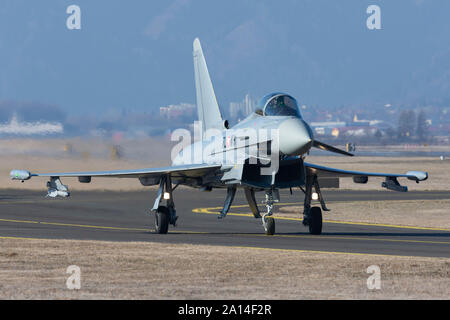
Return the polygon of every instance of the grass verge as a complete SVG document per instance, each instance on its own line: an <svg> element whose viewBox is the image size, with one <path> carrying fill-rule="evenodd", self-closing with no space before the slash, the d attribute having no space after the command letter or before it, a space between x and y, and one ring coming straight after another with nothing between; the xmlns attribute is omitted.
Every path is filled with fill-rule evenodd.
<svg viewBox="0 0 450 320"><path fill-rule="evenodd" d="M450 295L450 259L434 258L322 253L313 252L197 245L129 242L125 243L93 241L0 239L0 299L447 299ZM66 282L69 275L65 272L70 264L81 267L81 290L67 290ZM381 290L371 290L367 289L367 268L372 265L379 265L381 272Z"/></svg>

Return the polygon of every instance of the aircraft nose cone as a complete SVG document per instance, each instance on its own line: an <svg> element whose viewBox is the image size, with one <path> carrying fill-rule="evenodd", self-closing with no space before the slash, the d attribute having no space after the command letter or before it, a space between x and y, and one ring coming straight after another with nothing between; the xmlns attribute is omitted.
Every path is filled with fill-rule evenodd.
<svg viewBox="0 0 450 320"><path fill-rule="evenodd" d="M312 129L301 119L289 119L282 122L279 127L279 142L280 152L286 155L301 155L309 151L311 147L313 139Z"/></svg>

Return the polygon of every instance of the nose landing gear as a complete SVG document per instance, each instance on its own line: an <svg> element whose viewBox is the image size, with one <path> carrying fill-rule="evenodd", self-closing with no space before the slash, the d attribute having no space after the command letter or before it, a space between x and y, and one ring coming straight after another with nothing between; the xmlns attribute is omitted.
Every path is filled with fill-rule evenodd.
<svg viewBox="0 0 450 320"><path fill-rule="evenodd" d="M266 235L273 235L275 232L275 221L273 217L272 218L273 210L273 205L275 202L279 202L279 195L278 190L274 189L273 190L267 191L265 195L265 200L262 202L266 205L267 211L263 215L261 218L262 220L262 224L264 228Z"/></svg>

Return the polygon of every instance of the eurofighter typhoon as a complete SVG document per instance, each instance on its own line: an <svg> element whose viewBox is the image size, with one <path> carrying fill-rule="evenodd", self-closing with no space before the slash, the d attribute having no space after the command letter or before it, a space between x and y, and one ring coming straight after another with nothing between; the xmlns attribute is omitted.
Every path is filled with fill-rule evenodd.
<svg viewBox="0 0 450 320"><path fill-rule="evenodd" d="M230 128L227 120L222 118L199 39L193 41L193 50L198 119L196 130L200 132L200 140L180 146L172 158L172 166L129 170L74 172L34 173L24 170L11 170L11 179L24 181L34 177L44 177L49 178L47 185L49 197L69 197L68 187L61 182L61 178L77 177L80 183L90 183L92 178L127 178L138 179L143 186L159 186L152 210L155 217L155 232L161 234L167 233L170 225L176 226L178 217L175 208L174 190L179 185L185 185L207 191L217 188L226 189L224 205L218 217L223 220L229 211L238 188L243 189L250 208L255 218L261 219L266 235L273 235L275 231L275 221L272 216L274 203L279 202L279 189L300 188L304 194L303 225L308 227L311 234L322 234L322 210L328 211L320 187L321 181L343 177L352 177L355 183L367 183L369 177L383 177L382 187L395 191L406 192L408 187L400 185L398 178L405 178L418 182L428 179L428 173L419 171L410 171L404 174L396 174L350 171L318 165L304 161L312 148L316 148L348 156L352 154L316 140L309 125L302 117L296 99L288 94L279 92L269 94L260 99L256 111L234 126ZM265 212L260 212L255 197L256 192L264 192ZM319 201L320 206L310 206L313 198Z"/></svg>

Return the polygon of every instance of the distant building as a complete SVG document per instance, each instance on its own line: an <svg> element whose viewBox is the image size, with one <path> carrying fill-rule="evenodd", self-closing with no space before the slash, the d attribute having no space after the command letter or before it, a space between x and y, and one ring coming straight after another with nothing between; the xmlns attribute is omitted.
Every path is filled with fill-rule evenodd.
<svg viewBox="0 0 450 320"><path fill-rule="evenodd" d="M242 110L242 106L241 103L233 102L231 102L230 105L229 110L229 114L232 119L238 118L239 114L239 110L240 112Z"/></svg>
<svg viewBox="0 0 450 320"><path fill-rule="evenodd" d="M363 126L358 126L352 127L354 126L348 126L341 128L338 129L339 131L337 135L335 136L360 137L373 136L376 132L378 129L372 126L365 125Z"/></svg>
<svg viewBox="0 0 450 320"><path fill-rule="evenodd" d="M195 115L196 107L194 104L186 103L181 103L177 105L171 105L164 107L160 107L160 116L161 116L168 119L174 119L178 118L182 116L190 116L190 117Z"/></svg>
<svg viewBox="0 0 450 320"><path fill-rule="evenodd" d="M352 124L351 122L346 125L351 126L372 126L379 125L384 123L384 121L380 120L362 120L358 119L357 115L355 113Z"/></svg>
<svg viewBox="0 0 450 320"><path fill-rule="evenodd" d="M245 115L247 116L251 114L255 109L255 104L251 98L250 98L249 94L246 94L245 99L244 97Z"/></svg>
<svg viewBox="0 0 450 320"><path fill-rule="evenodd" d="M229 109L229 114L232 119L235 119L241 117L239 116L243 116L245 117L253 113L256 107L256 101L252 100L249 94L246 94L244 98L241 102L230 102Z"/></svg>
<svg viewBox="0 0 450 320"><path fill-rule="evenodd" d="M342 128L346 126L346 122L328 121L326 122L311 122L310 125L315 134L320 135L330 135L337 136L339 133L338 128Z"/></svg>
<svg viewBox="0 0 450 320"><path fill-rule="evenodd" d="M56 122L52 123L48 122L19 122L16 116L14 115L9 123L0 124L0 134L13 135L37 135L60 134L64 132L62 123Z"/></svg>
<svg viewBox="0 0 450 320"><path fill-rule="evenodd" d="M377 131L385 126L385 122L381 120L362 120L358 119L357 115L355 114L351 122L334 121L316 122L311 122L311 127L317 135L331 136L335 137L348 136L361 137L374 135L376 131Z"/></svg>

